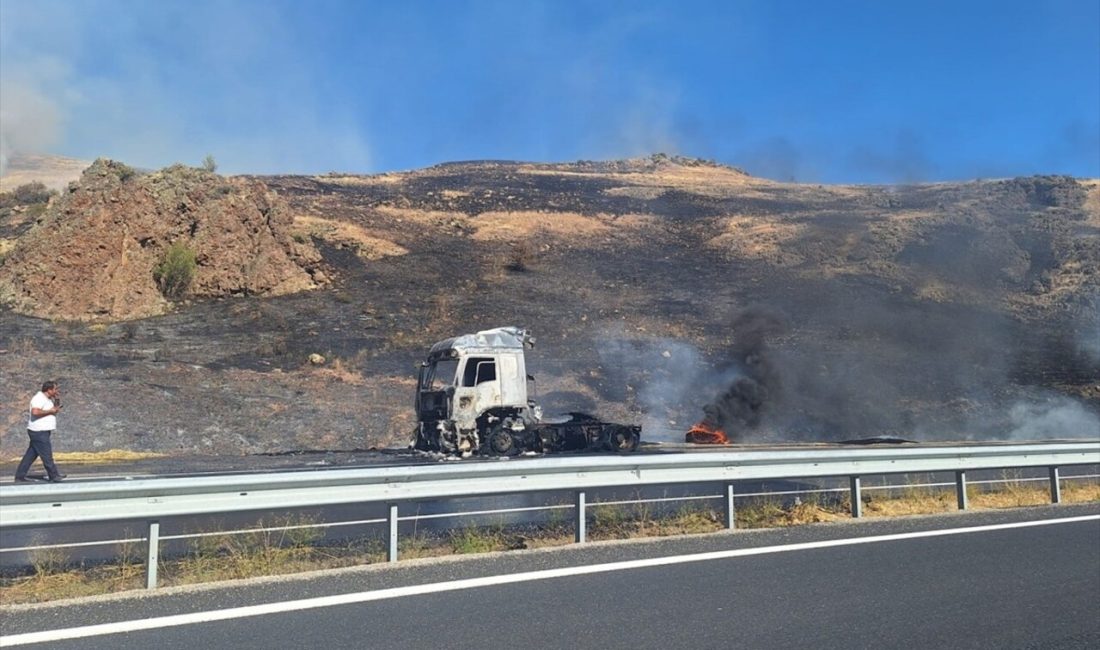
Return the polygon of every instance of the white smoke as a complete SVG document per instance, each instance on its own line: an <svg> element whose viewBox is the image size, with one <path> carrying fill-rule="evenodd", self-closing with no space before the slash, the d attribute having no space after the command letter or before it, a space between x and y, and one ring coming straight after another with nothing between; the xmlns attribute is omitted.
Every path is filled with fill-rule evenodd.
<svg viewBox="0 0 1100 650"><path fill-rule="evenodd" d="M1014 440L1027 441L1050 439L1083 438L1094 438L1100 435L1100 417L1086 409L1083 405L1069 398L1061 396L1054 396L1040 401L1018 402L1009 409L1009 418L1011 429L1007 437Z"/></svg>
<svg viewBox="0 0 1100 650"><path fill-rule="evenodd" d="M148 2L129 5L93 0L78 3L2 2L0 6L0 164L7 166L13 153L51 153L87 159L108 156L139 167L157 168L175 162L199 163L207 153L215 155L223 173L319 172L333 170L368 171L371 165L371 148L359 106L320 100L316 91L317 75L308 51L292 49L296 26L271 3L189 3L185 10Z"/></svg>
<svg viewBox="0 0 1100 650"><path fill-rule="evenodd" d="M36 89L28 85L0 78L0 175L6 173L9 161L14 154L21 152L42 152L57 143L61 133L61 112L56 104Z"/></svg>
<svg viewBox="0 0 1100 650"><path fill-rule="evenodd" d="M682 442L684 433L693 423L680 421L682 405L691 400L695 387L707 369L707 365L696 348L688 343L670 340L653 340L644 342L643 349L637 352L639 359L652 368L644 377L637 389L637 400L643 412L643 431L649 432L651 439L658 437Z"/></svg>
<svg viewBox="0 0 1100 650"><path fill-rule="evenodd" d="M609 152L613 157L633 157L647 155L658 152L673 154L680 153L680 142L683 138L673 117L676 113L675 93L668 88L660 88L639 82L632 90L630 103L618 112L619 117L611 140L612 148Z"/></svg>
<svg viewBox="0 0 1100 650"><path fill-rule="evenodd" d="M641 413L641 422L646 440L683 442L686 431L703 416L703 409L715 396L716 391L733 383L743 372L736 366L717 368L693 345L684 341L665 338L637 338L626 335L621 328L613 328L599 337L604 341L598 350L601 364L605 372L616 375L611 380L631 386L633 403Z"/></svg>

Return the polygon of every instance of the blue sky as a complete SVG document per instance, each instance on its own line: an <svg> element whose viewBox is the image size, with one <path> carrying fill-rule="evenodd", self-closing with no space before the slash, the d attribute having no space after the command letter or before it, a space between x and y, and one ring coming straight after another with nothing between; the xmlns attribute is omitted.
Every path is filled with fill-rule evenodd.
<svg viewBox="0 0 1100 650"><path fill-rule="evenodd" d="M211 1L0 0L0 124L3 152L42 151L87 159L106 156L149 169L177 162L198 164L209 152L226 173L377 172L418 168L445 161L483 159L550 161L623 158L662 152L712 159L770 178L808 182L895 183L1058 173L1100 178L1100 3L1096 0L910 2L517 0L384 2L323 0Z"/></svg>

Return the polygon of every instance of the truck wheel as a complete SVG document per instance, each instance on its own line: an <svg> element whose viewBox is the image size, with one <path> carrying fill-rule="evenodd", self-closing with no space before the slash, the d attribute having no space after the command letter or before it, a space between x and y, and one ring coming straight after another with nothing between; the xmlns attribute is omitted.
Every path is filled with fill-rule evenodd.
<svg viewBox="0 0 1100 650"><path fill-rule="evenodd" d="M619 426L614 427L609 430L605 441L605 445L609 451L620 452L630 452L635 450L639 444L639 435L629 427Z"/></svg>
<svg viewBox="0 0 1100 650"><path fill-rule="evenodd" d="M499 425L492 428L485 439L484 444L489 454L493 455L504 456L515 455L519 450L511 433Z"/></svg>

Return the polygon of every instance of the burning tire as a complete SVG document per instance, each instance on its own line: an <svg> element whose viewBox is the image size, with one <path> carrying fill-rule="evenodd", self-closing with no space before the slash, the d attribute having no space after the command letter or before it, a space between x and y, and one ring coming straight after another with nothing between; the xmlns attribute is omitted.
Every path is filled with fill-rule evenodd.
<svg viewBox="0 0 1100 650"><path fill-rule="evenodd" d="M695 424L685 435L685 442L697 444L709 444L722 445L729 444L730 441L726 433L721 429L704 420Z"/></svg>

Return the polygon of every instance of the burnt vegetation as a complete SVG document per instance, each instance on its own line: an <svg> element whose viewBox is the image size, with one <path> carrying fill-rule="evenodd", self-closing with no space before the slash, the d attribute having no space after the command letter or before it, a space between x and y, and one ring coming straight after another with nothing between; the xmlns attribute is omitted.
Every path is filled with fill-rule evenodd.
<svg viewBox="0 0 1100 650"><path fill-rule="evenodd" d="M93 326L24 316L9 306L0 311L0 385L20 388L30 375L54 369L88 405L68 404L70 424L90 432L79 443L191 453L245 453L399 445L409 442L414 365L436 339L506 325L527 326L538 338L534 392L548 413L585 409L611 421L643 424L643 440L681 440L692 423L709 418L739 441L838 440L877 435L933 439L1069 437L1095 434L1100 394L1100 183L1056 176L929 185L840 187L775 183L706 161L656 155L642 160L556 164L479 161L376 176L280 176L233 180L243 186L261 182L277 196L270 207L283 224L311 219L311 230L281 229L277 238L284 250L307 245L317 249L307 266L317 288L268 297L207 279L184 307L126 323L104 316ZM50 207L39 223L20 219L0 221L0 237L18 247L45 235L49 223L62 230L73 215ZM212 196L223 209L239 194L181 188L178 201L195 208L197 195ZM26 341L50 341L30 363L14 363ZM5 450L23 444L14 419L0 437ZM135 402L156 410L158 422L148 426L132 410ZM219 251L213 244L197 253L198 268L210 268ZM226 182L203 171L207 183ZM311 365L314 352L329 361ZM10 273L11 252L0 270Z"/></svg>

